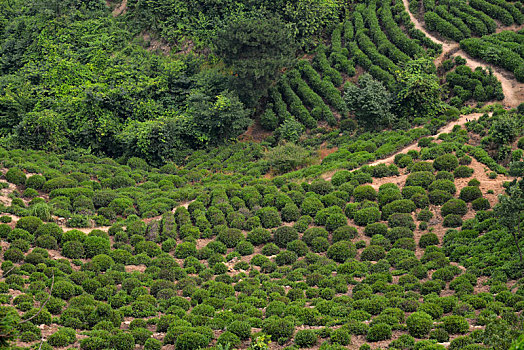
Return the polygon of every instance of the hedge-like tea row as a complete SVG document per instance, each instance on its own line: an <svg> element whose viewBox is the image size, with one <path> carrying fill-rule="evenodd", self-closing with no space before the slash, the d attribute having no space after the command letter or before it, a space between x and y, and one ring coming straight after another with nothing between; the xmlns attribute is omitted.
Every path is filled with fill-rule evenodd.
<svg viewBox="0 0 524 350"><path fill-rule="evenodd" d="M402 31L393 18L391 10L390 3L386 1L379 10L379 14L382 25L386 34L393 44L394 44L403 52L407 55L413 58L424 55L424 51L422 47L415 41L411 39Z"/></svg>
<svg viewBox="0 0 524 350"><path fill-rule="evenodd" d="M524 59L517 53L505 47L483 39L477 38L470 38L460 41L460 47L473 57L482 59L489 63L506 69L514 73L516 79L520 82L524 82Z"/></svg>
<svg viewBox="0 0 524 350"><path fill-rule="evenodd" d="M456 27L451 23L434 12L426 12L424 15L424 20L428 30L432 31L436 31L445 37L456 41L460 41L465 37L463 33Z"/></svg>
<svg viewBox="0 0 524 350"><path fill-rule="evenodd" d="M473 71L468 67L464 65L459 65L456 69L446 75L446 82L454 95L449 103L458 107L471 98L480 102L494 100L503 100L504 96L501 84L493 74L479 67Z"/></svg>

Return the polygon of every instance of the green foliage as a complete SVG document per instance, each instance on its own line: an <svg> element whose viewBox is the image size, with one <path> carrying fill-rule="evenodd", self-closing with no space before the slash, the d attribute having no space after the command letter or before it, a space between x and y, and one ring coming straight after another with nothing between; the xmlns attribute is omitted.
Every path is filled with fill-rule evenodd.
<svg viewBox="0 0 524 350"><path fill-rule="evenodd" d="M394 122L394 116L391 111L393 98L381 82L375 80L368 74L364 74L359 78L358 85L348 84L345 87L344 99L347 104L350 111L354 112L357 119L360 124L368 128L372 128L377 126L386 127L390 125Z"/></svg>
<svg viewBox="0 0 524 350"><path fill-rule="evenodd" d="M215 53L224 60L225 64L229 66L235 74L238 93L248 105L254 105L260 96L264 94L282 67L287 66L292 62L295 48L293 37L286 29L283 21L277 17L263 17L257 16L232 19L226 26L217 32L217 37L214 43Z"/></svg>

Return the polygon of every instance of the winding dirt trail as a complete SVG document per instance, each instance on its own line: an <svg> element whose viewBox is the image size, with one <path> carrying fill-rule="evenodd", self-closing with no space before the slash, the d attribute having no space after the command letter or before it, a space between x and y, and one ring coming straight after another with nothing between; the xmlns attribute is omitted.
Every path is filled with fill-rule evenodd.
<svg viewBox="0 0 524 350"><path fill-rule="evenodd" d="M469 121L476 120L481 117L484 113L474 113L467 115L463 115L457 120L448 124L441 128L437 134L432 136L436 139L442 134L451 132L455 126L460 125L460 126L464 125ZM419 151L421 149L416 142L412 144L407 146L396 152L392 155L386 158L378 160L367 165L374 166L381 164L394 164L394 159L396 155L401 153L405 153L411 150L415 150Z"/></svg>
<svg viewBox="0 0 524 350"><path fill-rule="evenodd" d="M438 66L443 60L454 55L459 55L466 59L466 65L471 68L474 69L478 67L490 67L494 74L501 83L502 89L505 97L501 104L507 108L516 108L520 103L524 101L524 84L516 81L510 73L500 68L491 65L471 57L465 52L461 50L458 43L451 43L438 38L429 32L409 10L409 0L403 0L403 3L409 16L415 27L420 30L433 41L442 45L443 50L441 55L435 60L435 64ZM511 27L500 27L497 32L504 30L517 30L524 26L515 26Z"/></svg>

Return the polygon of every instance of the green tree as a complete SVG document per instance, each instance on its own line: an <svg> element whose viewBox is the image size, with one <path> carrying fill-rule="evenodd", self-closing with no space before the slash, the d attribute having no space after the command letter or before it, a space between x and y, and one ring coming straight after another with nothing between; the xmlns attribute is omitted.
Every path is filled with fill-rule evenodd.
<svg viewBox="0 0 524 350"><path fill-rule="evenodd" d="M233 92L225 91L219 95L214 97L198 92L189 97L188 105L189 113L195 126L199 129L202 134L208 137L204 142L211 145L216 145L240 135L250 125L252 121L248 116L249 112L245 109L243 104Z"/></svg>
<svg viewBox="0 0 524 350"><path fill-rule="evenodd" d="M432 117L443 110L443 106L440 96L440 87L434 63L430 60L426 58L420 58L407 62L404 68L396 72L396 97L395 108L399 117L402 118L412 119L418 117Z"/></svg>
<svg viewBox="0 0 524 350"><path fill-rule="evenodd" d="M391 111L392 103L392 96L387 90L381 82L373 79L370 75L366 73L361 76L358 81L358 85L352 84L346 84L345 89L344 100L348 106L349 110L353 112L360 125L370 128L376 128L378 125L384 127L391 125L395 118Z"/></svg>
<svg viewBox="0 0 524 350"><path fill-rule="evenodd" d="M63 149L69 144L67 138L68 130L66 122L63 116L52 110L47 109L39 112L31 112L27 114L19 125L15 129L15 141L21 146L36 149L40 149L48 151L55 151Z"/></svg>
<svg viewBox="0 0 524 350"><path fill-rule="evenodd" d="M270 85L277 77L281 69L292 64L295 52L295 42L291 32L279 17L266 17L258 12L249 17L241 17L234 19L218 32L214 45L214 51L232 71L236 77L235 84L238 93L242 100L249 106L254 106L260 97L265 94Z"/></svg>
<svg viewBox="0 0 524 350"><path fill-rule="evenodd" d="M524 206L524 193L518 184L514 183L506 190L507 195L501 195L499 198L499 203L493 208L500 224L505 227L507 231L511 233L514 239L515 244L518 251L521 263L523 260L523 255L519 243L519 239L522 233L522 225Z"/></svg>

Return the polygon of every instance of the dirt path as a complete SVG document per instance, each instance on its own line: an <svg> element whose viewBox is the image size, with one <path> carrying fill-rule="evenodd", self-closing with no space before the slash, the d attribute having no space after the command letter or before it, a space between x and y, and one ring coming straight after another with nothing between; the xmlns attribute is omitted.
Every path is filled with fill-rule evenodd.
<svg viewBox="0 0 524 350"><path fill-rule="evenodd" d="M481 117L484 113L474 113L467 115L463 115L457 120L448 124L440 129L439 132L432 137L437 138L442 134L446 133L450 133L457 124L461 126L467 123L467 121L476 120ZM386 158L378 160L369 164L371 166L375 166L379 164L393 164L395 156L401 153L405 153L411 150L415 150L419 151L420 147L415 143L413 143L396 152L392 155Z"/></svg>
<svg viewBox="0 0 524 350"><path fill-rule="evenodd" d="M127 10L127 0L122 0L122 2L114 9L112 13L113 17L117 17L121 15L121 14L125 14L125 13Z"/></svg>
<svg viewBox="0 0 524 350"><path fill-rule="evenodd" d="M459 44L441 40L426 30L422 24L418 20L409 10L409 0L403 0L404 6L416 28L420 30L433 41L443 46L443 53L434 61L437 66L449 56L456 54L461 56L466 59L466 65L474 70L477 67L489 67L492 69L493 73L501 83L505 97L502 103L504 107L511 108L516 108L520 103L524 101L524 84L517 82L511 74L499 68L473 58L463 51L460 48ZM504 30L519 30L524 26L520 26L500 27L497 32Z"/></svg>

